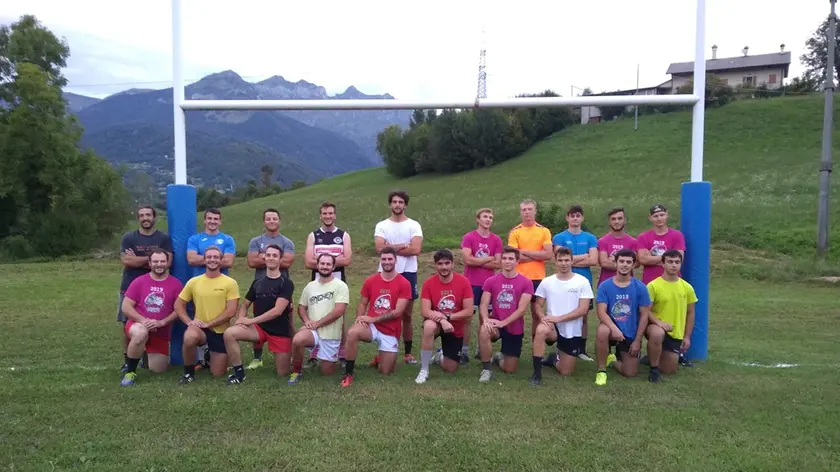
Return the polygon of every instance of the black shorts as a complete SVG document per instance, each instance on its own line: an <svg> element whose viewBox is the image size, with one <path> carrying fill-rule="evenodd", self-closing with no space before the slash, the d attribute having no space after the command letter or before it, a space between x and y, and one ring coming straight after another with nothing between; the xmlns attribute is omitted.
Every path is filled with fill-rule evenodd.
<svg viewBox="0 0 840 472"><path fill-rule="evenodd" d="M630 347L634 340L632 339L625 338L623 341L618 341L610 340L609 345L616 348L615 352L619 360L621 359L621 353L627 353L629 357Z"/></svg>
<svg viewBox="0 0 840 472"><path fill-rule="evenodd" d="M472 285L473 300L474 306L474 313L479 313L479 308L483 292L483 287L481 286ZM491 302L488 306L488 312L492 314L492 299Z"/></svg>
<svg viewBox="0 0 840 472"><path fill-rule="evenodd" d="M463 344L463 337L457 337L452 333L446 333L442 331L435 337L440 337L443 356L454 361L460 361Z"/></svg>
<svg viewBox="0 0 840 472"><path fill-rule="evenodd" d="M524 334L515 335L510 333L504 328L499 328L499 337L491 340L494 342L501 339L501 351L504 356L514 357L519 358L521 355Z"/></svg>
<svg viewBox="0 0 840 472"><path fill-rule="evenodd" d="M418 289L417 276L417 272L404 272L400 274L407 279L412 288L412 300L415 300L419 298Z"/></svg>
<svg viewBox="0 0 840 472"><path fill-rule="evenodd" d="M676 339L665 333L663 340L662 346L663 352L670 352L680 354L682 341L681 339ZM645 333L645 338L649 339L647 333Z"/></svg>
<svg viewBox="0 0 840 472"><path fill-rule="evenodd" d="M585 343L582 337L564 338L559 332L555 324L555 330L557 334L557 350L573 357L576 357L585 351ZM546 340L546 344L550 346L556 344L552 341Z"/></svg>
<svg viewBox="0 0 840 472"><path fill-rule="evenodd" d="M217 353L226 354L226 348L222 334L217 333L211 329L206 328L202 329L206 337L207 341L208 351Z"/></svg>

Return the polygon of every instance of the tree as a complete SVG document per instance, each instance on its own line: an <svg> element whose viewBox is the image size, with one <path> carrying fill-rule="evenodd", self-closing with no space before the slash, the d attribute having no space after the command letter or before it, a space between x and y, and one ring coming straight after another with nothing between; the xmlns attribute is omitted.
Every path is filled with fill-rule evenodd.
<svg viewBox="0 0 840 472"><path fill-rule="evenodd" d="M828 18L826 18L814 32L805 44L807 52L799 58L805 67L803 78L814 82L818 84L823 84L825 80L828 52L828 28L829 30ZM836 34L834 39L835 43L835 78L840 75L840 28L837 28Z"/></svg>
<svg viewBox="0 0 840 472"><path fill-rule="evenodd" d="M0 28L0 93L7 106L0 107L0 192L0 248L8 256L48 255L55 256L89 250L110 240L113 235L124 227L128 197L118 172L90 151L82 152L78 146L82 131L73 116L68 115L60 86L66 82L59 72L69 54L69 48L30 16L25 16L9 27Z"/></svg>
<svg viewBox="0 0 840 472"><path fill-rule="evenodd" d="M409 124L409 129L414 129L424 123L426 119L426 115L424 111L420 109L415 109L412 114Z"/></svg>
<svg viewBox="0 0 840 472"><path fill-rule="evenodd" d="M260 170L260 178L262 187L267 188L271 186L273 172L273 168L267 164L262 166Z"/></svg>

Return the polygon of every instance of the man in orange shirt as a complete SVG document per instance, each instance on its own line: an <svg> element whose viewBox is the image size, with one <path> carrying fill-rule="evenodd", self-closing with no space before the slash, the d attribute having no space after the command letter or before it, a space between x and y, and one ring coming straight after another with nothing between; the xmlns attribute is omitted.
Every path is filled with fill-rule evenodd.
<svg viewBox="0 0 840 472"><path fill-rule="evenodd" d="M531 280L535 291L546 276L546 270L545 261L553 258L552 245L552 237L549 229L535 222L537 205L535 201L529 199L520 202L520 214L522 222L510 231L508 239L508 245L520 250L520 260L517 266L517 272ZM531 329L533 340L539 320L535 310L536 296L531 302L532 325Z"/></svg>

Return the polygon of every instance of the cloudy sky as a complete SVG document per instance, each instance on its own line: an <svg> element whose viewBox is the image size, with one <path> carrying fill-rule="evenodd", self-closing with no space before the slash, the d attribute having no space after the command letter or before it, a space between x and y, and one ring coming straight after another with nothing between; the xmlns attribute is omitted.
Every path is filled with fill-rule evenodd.
<svg viewBox="0 0 840 472"><path fill-rule="evenodd" d="M184 62L185 78L193 81L213 72L231 69L252 82L277 74L293 81L303 79L322 85L333 95L352 85L367 93L389 93L403 99L468 99L475 96L479 51L483 40L487 51L488 97L499 98L551 89L568 96L572 87L590 87L597 92L635 87L637 63L641 70L641 86L655 85L669 78L664 74L670 63L694 60L695 1L689 0L569 0L535 1L425 0L421 2L368 0L311 2L275 0L257 1L183 0ZM66 72L72 92L101 97L130 88L164 88L171 85L171 9L169 0L75 0L3 0L0 4L0 22L7 24L23 14L35 14L45 25L68 41L72 52ZM801 0L796 8L786 1L707 0L707 51L717 43L718 57L739 56L743 47L750 46L750 54L777 52L782 42L793 53L792 78L803 71L798 59L804 49L804 42L828 13L829 0Z"/></svg>

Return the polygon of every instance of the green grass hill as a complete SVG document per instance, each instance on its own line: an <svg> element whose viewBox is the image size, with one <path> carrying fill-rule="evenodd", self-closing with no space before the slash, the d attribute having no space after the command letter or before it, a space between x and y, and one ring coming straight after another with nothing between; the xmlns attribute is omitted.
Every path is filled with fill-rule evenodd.
<svg viewBox="0 0 840 472"><path fill-rule="evenodd" d="M636 132L630 119L594 125L574 126L539 143L520 157L488 169L450 175L427 175L397 181L380 169L359 171L327 180L310 187L225 208L223 212L223 230L235 236L239 252L246 251L247 240L262 231L261 210L274 206L282 212L282 232L302 246L306 234L318 224L318 205L326 198L338 203L338 224L354 235L354 247L371 248L375 223L388 215L386 195L393 188L405 188L411 196L407 214L421 222L425 235L425 251L442 246L457 247L462 234L474 226L474 211L487 205L496 211L495 231L504 235L518 220L518 202L526 198L564 206L580 202L586 211L586 225L599 236L608 230L606 213L610 207L623 206L628 211L630 233L637 234L649 226L646 210L658 201L670 208L672 225L679 227L680 184L690 178L691 116L689 112L642 117ZM763 250L806 258L814 254L823 100L818 96L764 100L737 101L722 108L707 110L704 178L713 184L713 243ZM832 260L840 255L838 224L832 225ZM832 204L832 221L838 221L840 203ZM837 202L837 184L833 185L833 202Z"/></svg>

